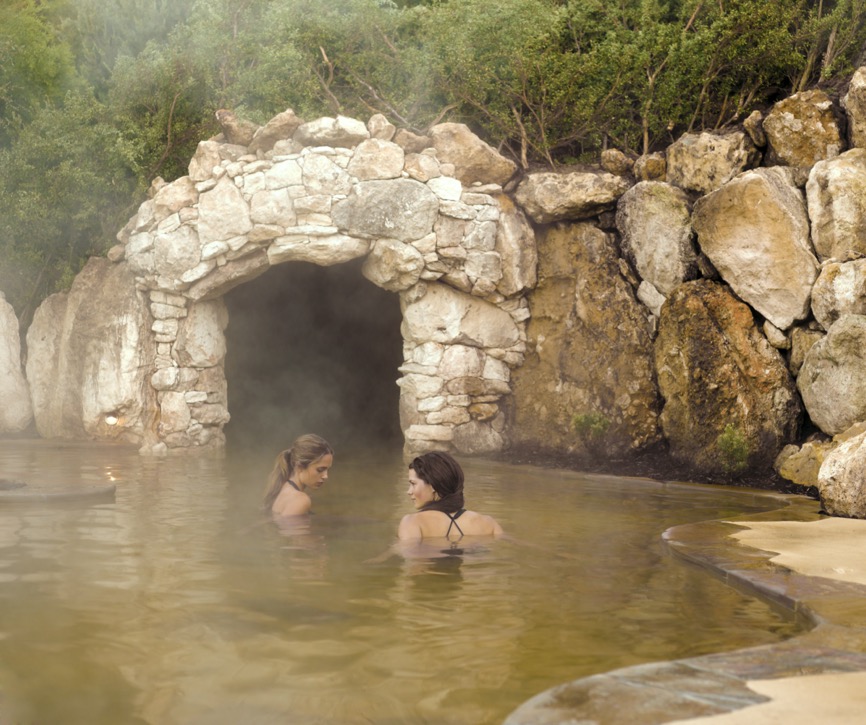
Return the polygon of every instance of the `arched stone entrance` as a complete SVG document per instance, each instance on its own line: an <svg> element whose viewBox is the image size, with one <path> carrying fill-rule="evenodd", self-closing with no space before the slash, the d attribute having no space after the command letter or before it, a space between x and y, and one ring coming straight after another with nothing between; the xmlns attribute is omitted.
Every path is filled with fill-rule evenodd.
<svg viewBox="0 0 866 725"><path fill-rule="evenodd" d="M270 269L253 283L237 287L224 296L229 316L225 373L228 385L227 403L232 418L224 428L228 447L263 447L277 451L293 437L307 430L321 434L340 451L386 447L392 451L403 442L399 416L399 389L395 383L403 360L399 297L376 286L360 274L361 259L346 263L325 267L303 263L282 264Z"/></svg>
<svg viewBox="0 0 866 725"><path fill-rule="evenodd" d="M528 307L523 293L535 283L536 249L532 229L501 186L513 174L513 166L459 124L435 126L429 138L400 137L380 116L367 123L341 117L285 126L281 113L264 142L241 146L219 137L200 143L187 175L169 184L156 180L149 198L118 236L121 244L109 251L116 279L133 279L134 295L126 305L142 309L116 323L136 333L116 336L121 347L116 356L121 382L116 395L103 395L81 415L90 437L119 437L141 443L142 453L224 445L229 412L225 372L227 310L224 297L240 285L251 285L273 267L300 262L325 267L352 262L367 281L398 296L401 310L400 421L408 453L442 447L466 453L501 450L506 440L504 405L511 393L510 372L523 361ZM110 299L97 316L110 316Z"/></svg>

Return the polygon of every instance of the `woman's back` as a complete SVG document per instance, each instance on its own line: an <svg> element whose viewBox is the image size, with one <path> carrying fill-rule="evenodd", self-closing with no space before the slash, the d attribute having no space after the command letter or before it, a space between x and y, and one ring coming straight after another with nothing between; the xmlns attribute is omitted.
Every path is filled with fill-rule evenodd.
<svg viewBox="0 0 866 725"><path fill-rule="evenodd" d="M499 535L503 533L501 526L491 517L477 512L465 510L451 514L436 510L424 510L404 516L398 528L398 538L403 539L448 538L452 540L465 536L484 536Z"/></svg>

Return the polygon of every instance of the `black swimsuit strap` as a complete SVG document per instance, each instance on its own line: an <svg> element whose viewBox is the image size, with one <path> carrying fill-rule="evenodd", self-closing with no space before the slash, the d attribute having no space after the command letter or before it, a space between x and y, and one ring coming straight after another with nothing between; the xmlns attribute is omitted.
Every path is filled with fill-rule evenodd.
<svg viewBox="0 0 866 725"><path fill-rule="evenodd" d="M447 539L450 535L452 527L456 527L461 537L465 534L463 532L456 520L464 513L465 513L465 509L461 509L453 514L447 512L443 512L449 517L450 521L448 529L445 535Z"/></svg>
<svg viewBox="0 0 866 725"><path fill-rule="evenodd" d="M295 482L290 479L289 479L285 482L292 486L295 490L300 492L301 490Z"/></svg>

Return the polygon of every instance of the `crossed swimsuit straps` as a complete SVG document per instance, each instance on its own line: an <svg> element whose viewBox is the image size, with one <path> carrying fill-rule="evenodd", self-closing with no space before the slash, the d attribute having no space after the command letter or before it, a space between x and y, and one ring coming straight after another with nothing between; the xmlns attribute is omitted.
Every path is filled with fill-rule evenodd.
<svg viewBox="0 0 866 725"><path fill-rule="evenodd" d="M453 514L442 512L451 519L445 537L450 540L450 534L453 527L455 527L459 533L460 537L452 541L452 549L462 537L463 539L464 533L457 522L457 520L465 511L465 509L461 509Z"/></svg>

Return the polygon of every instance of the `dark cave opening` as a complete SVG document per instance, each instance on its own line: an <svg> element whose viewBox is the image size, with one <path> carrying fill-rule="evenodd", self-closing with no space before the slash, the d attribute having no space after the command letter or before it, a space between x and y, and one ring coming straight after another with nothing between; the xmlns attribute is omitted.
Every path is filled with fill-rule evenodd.
<svg viewBox="0 0 866 725"><path fill-rule="evenodd" d="M338 451L358 450L370 447L402 447L399 413L398 367L403 363L399 297L376 286L361 275L362 259L328 267L299 262L276 265L259 277L228 292L224 298L229 314L225 368L231 419L225 428L228 447L265 447L275 451L287 447L296 436L309 432L324 436Z"/></svg>

